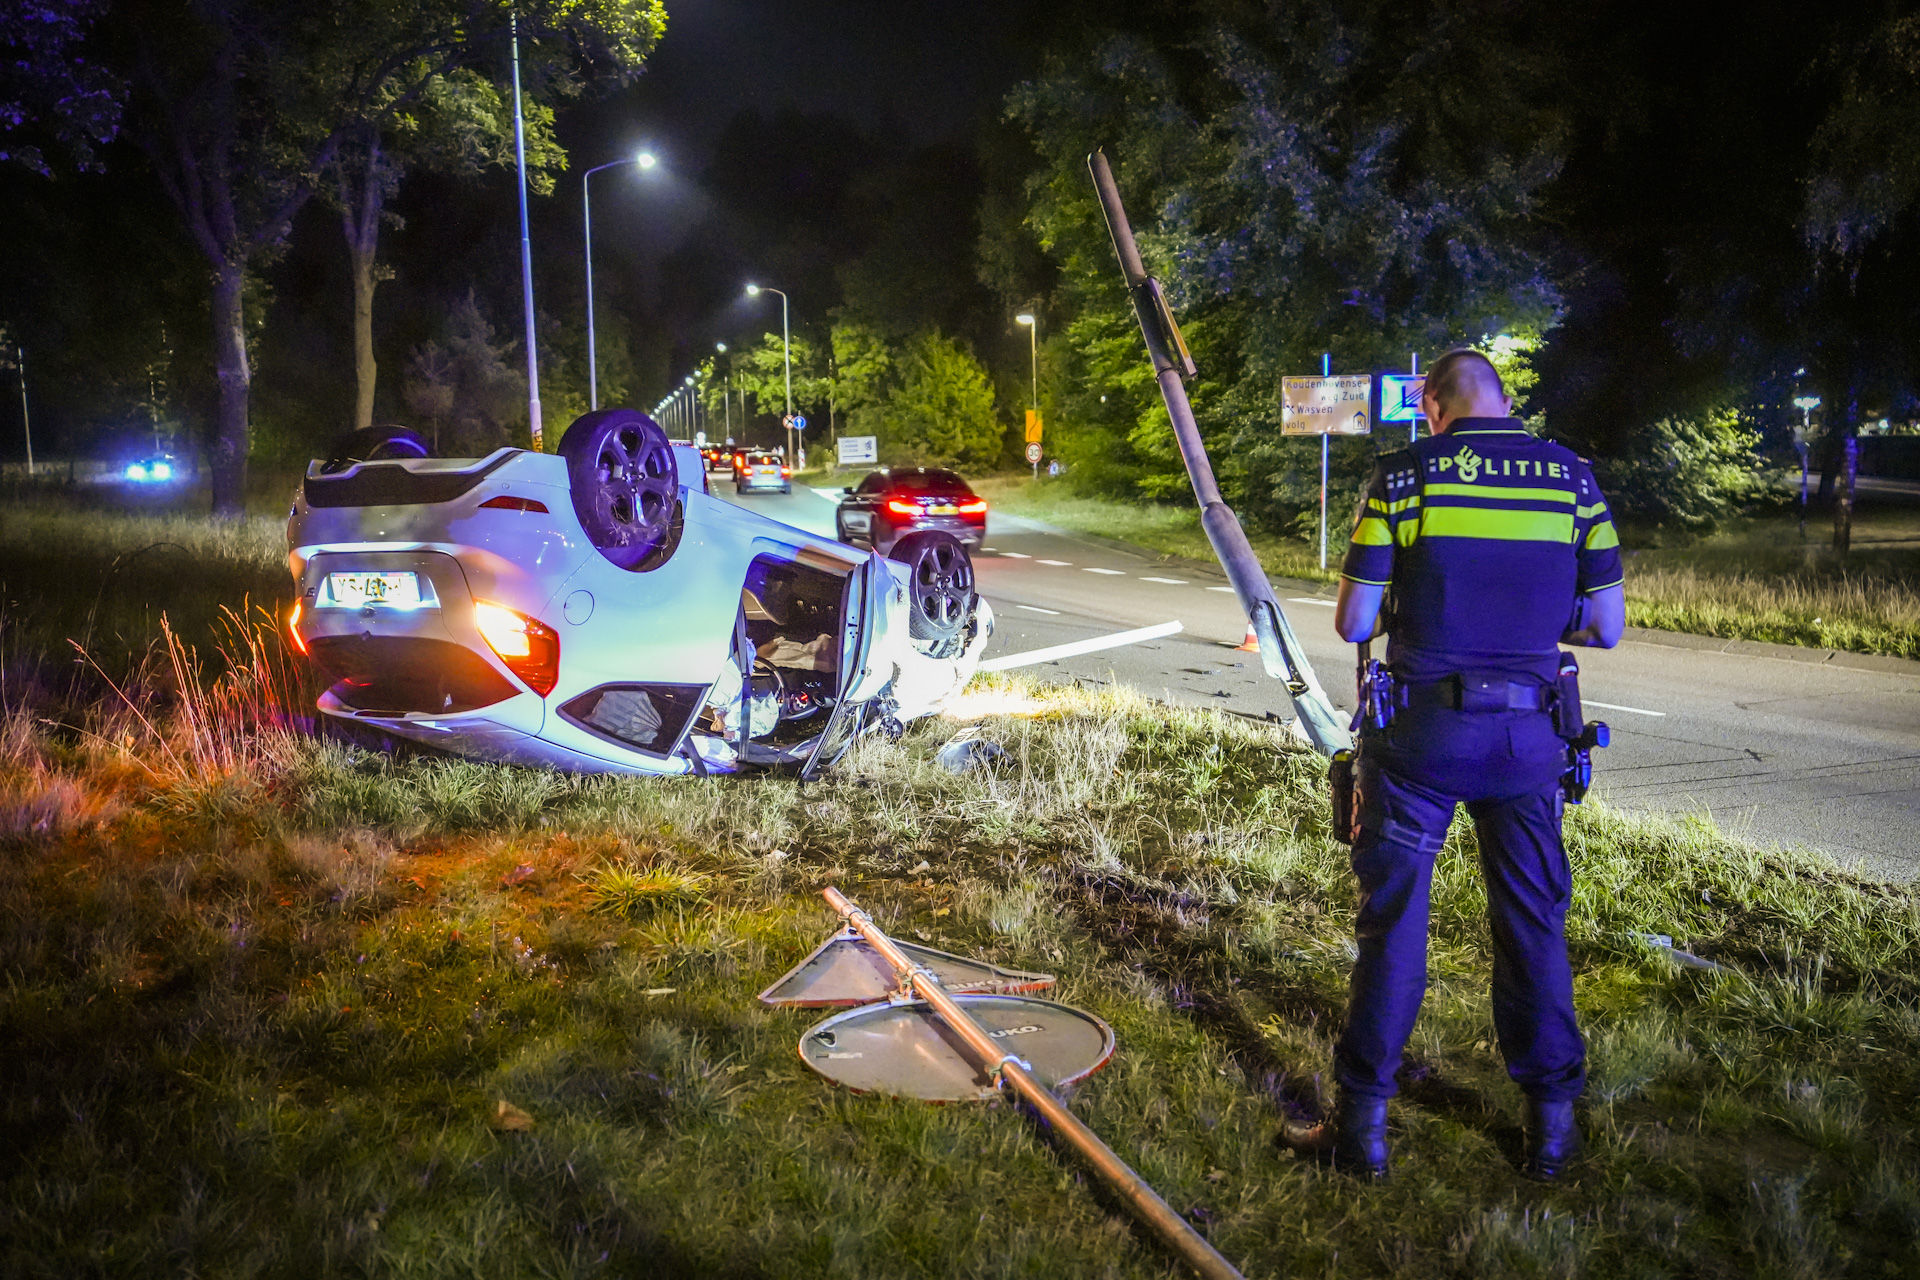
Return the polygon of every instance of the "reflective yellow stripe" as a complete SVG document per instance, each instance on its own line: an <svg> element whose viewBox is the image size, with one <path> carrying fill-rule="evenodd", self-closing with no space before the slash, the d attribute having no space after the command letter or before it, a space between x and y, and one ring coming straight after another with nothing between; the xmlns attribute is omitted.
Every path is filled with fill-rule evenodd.
<svg viewBox="0 0 1920 1280"><path fill-rule="evenodd" d="M1391 503L1387 503L1377 499L1369 498L1367 504L1371 510L1383 515L1393 514L1416 507L1420 506L1420 498L1418 494Z"/></svg>
<svg viewBox="0 0 1920 1280"><path fill-rule="evenodd" d="M1579 519L1585 520L1604 513L1606 509L1606 502L1602 501L1586 506L1580 506L1576 508L1576 514Z"/></svg>
<svg viewBox="0 0 1920 1280"><path fill-rule="evenodd" d="M1575 503L1575 496L1568 491L1555 489L1511 487L1492 485L1430 484L1424 486L1427 493L1437 495L1462 496L1496 500L1501 499L1530 500Z"/></svg>
<svg viewBox="0 0 1920 1280"><path fill-rule="evenodd" d="M1400 547L1409 547L1413 545L1420 533L1420 524L1417 520L1408 519L1401 522L1395 529L1395 536L1397 543Z"/></svg>
<svg viewBox="0 0 1920 1280"><path fill-rule="evenodd" d="M1593 526L1588 533L1584 545L1586 550L1601 550L1619 547L1619 541L1616 530L1610 520Z"/></svg>
<svg viewBox="0 0 1920 1280"><path fill-rule="evenodd" d="M1361 585L1385 586L1390 585L1390 580L1386 580L1378 581L1354 577L1351 575L1343 573L1341 576L1346 580Z"/></svg>
<svg viewBox="0 0 1920 1280"><path fill-rule="evenodd" d="M1370 515L1364 517L1358 522L1351 538L1352 544L1363 546L1392 546L1392 538L1387 523L1381 519Z"/></svg>
<svg viewBox="0 0 1920 1280"><path fill-rule="evenodd" d="M1572 544L1574 519L1571 512L1565 513L1447 507L1434 507L1425 509L1420 520L1420 535L1424 537L1454 537Z"/></svg>
<svg viewBox="0 0 1920 1280"><path fill-rule="evenodd" d="M1622 587L1624 583L1624 577L1609 583L1588 588L1585 594L1590 596L1598 592L1618 587Z"/></svg>

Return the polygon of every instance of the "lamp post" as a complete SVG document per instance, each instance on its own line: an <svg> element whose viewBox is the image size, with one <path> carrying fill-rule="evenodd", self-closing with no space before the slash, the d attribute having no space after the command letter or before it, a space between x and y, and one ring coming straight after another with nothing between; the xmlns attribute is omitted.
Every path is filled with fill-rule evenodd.
<svg viewBox="0 0 1920 1280"><path fill-rule="evenodd" d="M781 290L750 283L746 286L747 296L756 296L763 292L775 293L782 298L783 352L785 363L785 398L786 406L784 424L788 433L788 455L790 460L794 458L791 422L793 416L791 374L791 359L788 296Z"/></svg>
<svg viewBox="0 0 1920 1280"><path fill-rule="evenodd" d="M592 175L605 169L631 164L636 165L643 171L651 169L658 162L651 153L643 151L634 157L607 163L590 169L582 175L585 273L586 281L586 303L589 349L589 374L590 408L597 411L597 361L591 240L590 191L588 181Z"/></svg>
<svg viewBox="0 0 1920 1280"><path fill-rule="evenodd" d="M1803 410L1803 425L1799 440L1795 440L1795 449L1800 461L1801 479L1799 500L1800 510L1800 531L1804 539L1806 513L1808 497L1808 481L1810 446L1810 410L1823 404L1821 398L1816 396L1796 396L1792 403Z"/></svg>
<svg viewBox="0 0 1920 1280"><path fill-rule="evenodd" d="M543 434L538 381L538 365L527 195L527 177L516 13L509 16L512 34L512 80L516 163L519 177L518 204L521 239L521 263L523 282L523 303L526 343L531 444L535 451L543 450Z"/></svg>
<svg viewBox="0 0 1920 1280"><path fill-rule="evenodd" d="M1037 361L1037 314L1023 313L1015 316L1016 322L1028 328L1030 337L1030 354L1032 370L1032 410L1037 419L1040 407L1038 396ZM1038 460L1032 463L1034 477L1037 479Z"/></svg>
<svg viewBox="0 0 1920 1280"><path fill-rule="evenodd" d="M733 432L731 420L731 381L730 368L722 389L724 422L727 442L731 443L733 436ZM721 355L727 354L727 346L724 342L716 343L716 354Z"/></svg>

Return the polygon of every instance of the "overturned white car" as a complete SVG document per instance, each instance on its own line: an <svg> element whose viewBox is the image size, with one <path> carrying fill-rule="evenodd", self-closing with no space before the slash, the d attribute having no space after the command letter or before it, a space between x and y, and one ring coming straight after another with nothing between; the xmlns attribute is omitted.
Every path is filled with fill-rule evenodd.
<svg viewBox="0 0 1920 1280"><path fill-rule="evenodd" d="M970 680L993 628L992 609L976 594L967 550L948 534L928 532L900 540L887 558L797 529L709 496L699 452L671 444L651 418L630 409L585 414L566 431L557 456L504 447L481 459L434 459L418 436L401 428L373 428L350 435L331 459L311 464L289 518L289 562L299 597L289 626L295 644L331 682L319 710L465 756L596 772L655 774L731 772L746 766L796 767L807 777L837 760L859 736L935 712Z"/></svg>

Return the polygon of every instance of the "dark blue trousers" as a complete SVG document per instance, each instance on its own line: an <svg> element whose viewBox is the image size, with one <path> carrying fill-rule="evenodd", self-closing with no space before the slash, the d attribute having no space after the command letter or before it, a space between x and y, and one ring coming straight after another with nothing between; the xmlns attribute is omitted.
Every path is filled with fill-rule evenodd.
<svg viewBox="0 0 1920 1280"><path fill-rule="evenodd" d="M1364 740L1357 772L1361 821L1351 857L1360 895L1347 1024L1335 1048L1335 1076L1342 1088L1362 1096L1391 1097L1398 1091L1394 1077L1426 992L1429 900L1433 864L1458 803L1465 803L1477 831L1493 945L1492 997L1496 1037L1511 1076L1529 1096L1545 1101L1573 1100L1585 1086L1585 1049L1575 1017L1564 929L1572 878L1561 838L1563 742L1553 734L1549 716L1538 712L1469 714L1438 707L1402 711L1385 733Z"/></svg>

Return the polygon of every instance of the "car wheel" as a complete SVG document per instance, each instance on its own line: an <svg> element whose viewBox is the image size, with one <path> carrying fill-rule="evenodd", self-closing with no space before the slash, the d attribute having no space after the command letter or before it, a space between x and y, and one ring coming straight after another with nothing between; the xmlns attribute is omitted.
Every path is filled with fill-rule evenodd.
<svg viewBox="0 0 1920 1280"><path fill-rule="evenodd" d="M396 425L364 427L349 433L338 441L321 468L323 474L337 474L360 462L432 457L432 450L423 437L409 428Z"/></svg>
<svg viewBox="0 0 1920 1280"><path fill-rule="evenodd" d="M589 540L612 564L634 571L656 567L662 560L650 558L671 540L678 494L677 474L671 446L662 429L650 418L634 410L622 408L594 411L575 420L562 439L558 452L567 461L573 507Z"/></svg>
<svg viewBox="0 0 1920 1280"><path fill-rule="evenodd" d="M909 568L908 596L909 632L917 650L932 658L954 657L964 646L966 630L977 599L971 560L963 544L947 533L924 530L899 539L885 554Z"/></svg>

